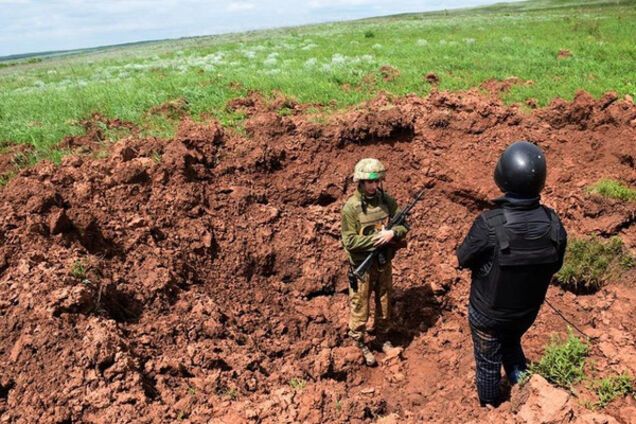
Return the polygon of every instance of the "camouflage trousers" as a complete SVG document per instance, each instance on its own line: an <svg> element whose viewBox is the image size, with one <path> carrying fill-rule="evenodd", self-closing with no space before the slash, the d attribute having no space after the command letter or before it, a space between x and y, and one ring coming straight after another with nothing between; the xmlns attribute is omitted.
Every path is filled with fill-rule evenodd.
<svg viewBox="0 0 636 424"><path fill-rule="evenodd" d="M372 265L362 278L358 279L357 290L349 286L350 307L349 334L355 341L363 341L366 331L366 327L369 316L371 297L373 291L375 303L374 324L376 334L381 335L385 335L390 328L391 320L392 267L389 261L381 268L376 264Z"/></svg>

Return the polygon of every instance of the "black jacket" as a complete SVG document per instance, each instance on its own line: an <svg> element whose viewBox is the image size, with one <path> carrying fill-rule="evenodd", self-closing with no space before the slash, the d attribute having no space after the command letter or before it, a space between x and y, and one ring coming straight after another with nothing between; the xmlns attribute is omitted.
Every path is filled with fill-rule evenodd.
<svg viewBox="0 0 636 424"><path fill-rule="evenodd" d="M480 314L499 324L506 325L522 321L533 320L543 302L551 277L562 267L567 241L567 234L560 220L552 210L541 205L539 197L526 199L504 196L496 200L497 208L480 214L475 220L468 234L457 250L458 261L461 268L468 268L472 270L472 278L470 304ZM506 244L510 238L510 247L506 250L502 244Z"/></svg>

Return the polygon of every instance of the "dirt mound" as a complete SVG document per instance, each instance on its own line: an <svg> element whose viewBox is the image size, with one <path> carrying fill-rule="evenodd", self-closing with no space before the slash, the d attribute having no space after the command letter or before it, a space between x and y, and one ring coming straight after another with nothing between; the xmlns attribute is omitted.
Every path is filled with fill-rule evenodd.
<svg viewBox="0 0 636 424"><path fill-rule="evenodd" d="M79 125L84 129L84 134L66 137L57 145L62 149L68 149L78 153L84 153L99 149L101 144L107 139L106 132L109 130L124 130L138 135L138 128L134 123L120 120L119 118L112 119L104 116L99 113L95 112L90 117L79 122Z"/></svg>
<svg viewBox="0 0 636 424"><path fill-rule="evenodd" d="M385 82L389 82L394 80L398 78L400 76L400 72L399 69L389 65L384 65L379 68L379 72Z"/></svg>
<svg viewBox="0 0 636 424"><path fill-rule="evenodd" d="M30 161L29 155L32 153L33 149L31 145L16 145L9 143L4 143L0 142L0 180L6 180L16 173L22 168L28 165Z"/></svg>
<svg viewBox="0 0 636 424"><path fill-rule="evenodd" d="M491 79L484 82L479 87L488 92L492 95L497 96L508 91L514 86L523 84L528 85L532 85L534 82L531 80L525 81L517 77L510 77L503 80Z"/></svg>
<svg viewBox="0 0 636 424"><path fill-rule="evenodd" d="M424 80L430 84L435 86L439 84L440 80L440 79L437 74L436 74L432 72L428 72L424 77Z"/></svg>
<svg viewBox="0 0 636 424"><path fill-rule="evenodd" d="M165 117L169 119L177 119L182 118L188 114L189 108L189 104L186 98L178 98L176 99L167 101L159 105L153 107L147 112L151 115L160 115Z"/></svg>
<svg viewBox="0 0 636 424"><path fill-rule="evenodd" d="M635 105L607 96L598 102L582 93L571 103L559 101L528 116L476 92L453 94L436 92L427 98L381 96L321 126L299 113L281 116L275 108L302 108L293 102L265 103L256 94L228 105L247 112L246 137L228 133L215 122L196 123L185 117L174 140L127 138L112 145L108 158L67 157L59 167L45 162L22 172L3 188L0 209L0 303L1 325L0 410L3 420L21 422L169 422L185 418L192 422L368 422L382 417L410 422L510 422L517 413L507 403L495 412L478 408L473 384L472 349L465 316L469 276L455 269L454 249L475 215L497 194L490 170L508 142L521 138L534 140L545 149L551 170L543 200L561 213L570 233L620 234L631 249L636 247L633 205L620 205L586 194L583 187L601 177L614 177L635 184ZM402 357L383 357L377 369L363 367L357 349L346 339L347 301L344 257L339 244L340 207L354 188L349 177L355 161L367 156L377 157L389 166L387 188L403 203L421 185L430 188L413 215L410 245L395 262L396 339L406 348ZM551 289L550 298L574 320L605 335L595 357L599 369L636 371L633 325L635 288L615 281L594 297L577 297ZM545 311L527 338L529 357L536 359L550 331L563 331L564 325ZM630 405L621 400L611 413L620 419Z"/></svg>

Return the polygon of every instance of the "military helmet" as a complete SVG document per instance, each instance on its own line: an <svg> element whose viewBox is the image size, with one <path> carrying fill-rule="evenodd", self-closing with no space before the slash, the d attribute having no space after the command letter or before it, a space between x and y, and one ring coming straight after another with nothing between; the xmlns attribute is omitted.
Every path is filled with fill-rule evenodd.
<svg viewBox="0 0 636 424"><path fill-rule="evenodd" d="M355 165L353 177L354 181L369 180L379 180L385 177L386 169L384 166L379 160L372 158L366 158L361 160Z"/></svg>
<svg viewBox="0 0 636 424"><path fill-rule="evenodd" d="M544 153L539 147L527 141L518 141L508 146L497 162L494 173L494 180L501 191L512 194L531 197L538 196L544 187L547 171L547 167Z"/></svg>

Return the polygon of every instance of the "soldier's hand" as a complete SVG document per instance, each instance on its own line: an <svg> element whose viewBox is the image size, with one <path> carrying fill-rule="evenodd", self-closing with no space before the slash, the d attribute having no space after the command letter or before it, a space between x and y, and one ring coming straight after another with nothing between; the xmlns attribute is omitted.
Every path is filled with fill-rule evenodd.
<svg viewBox="0 0 636 424"><path fill-rule="evenodd" d="M376 247L384 245L388 243L393 239L395 235L393 230L386 230L383 226L382 230L377 233L374 238L374 247Z"/></svg>

